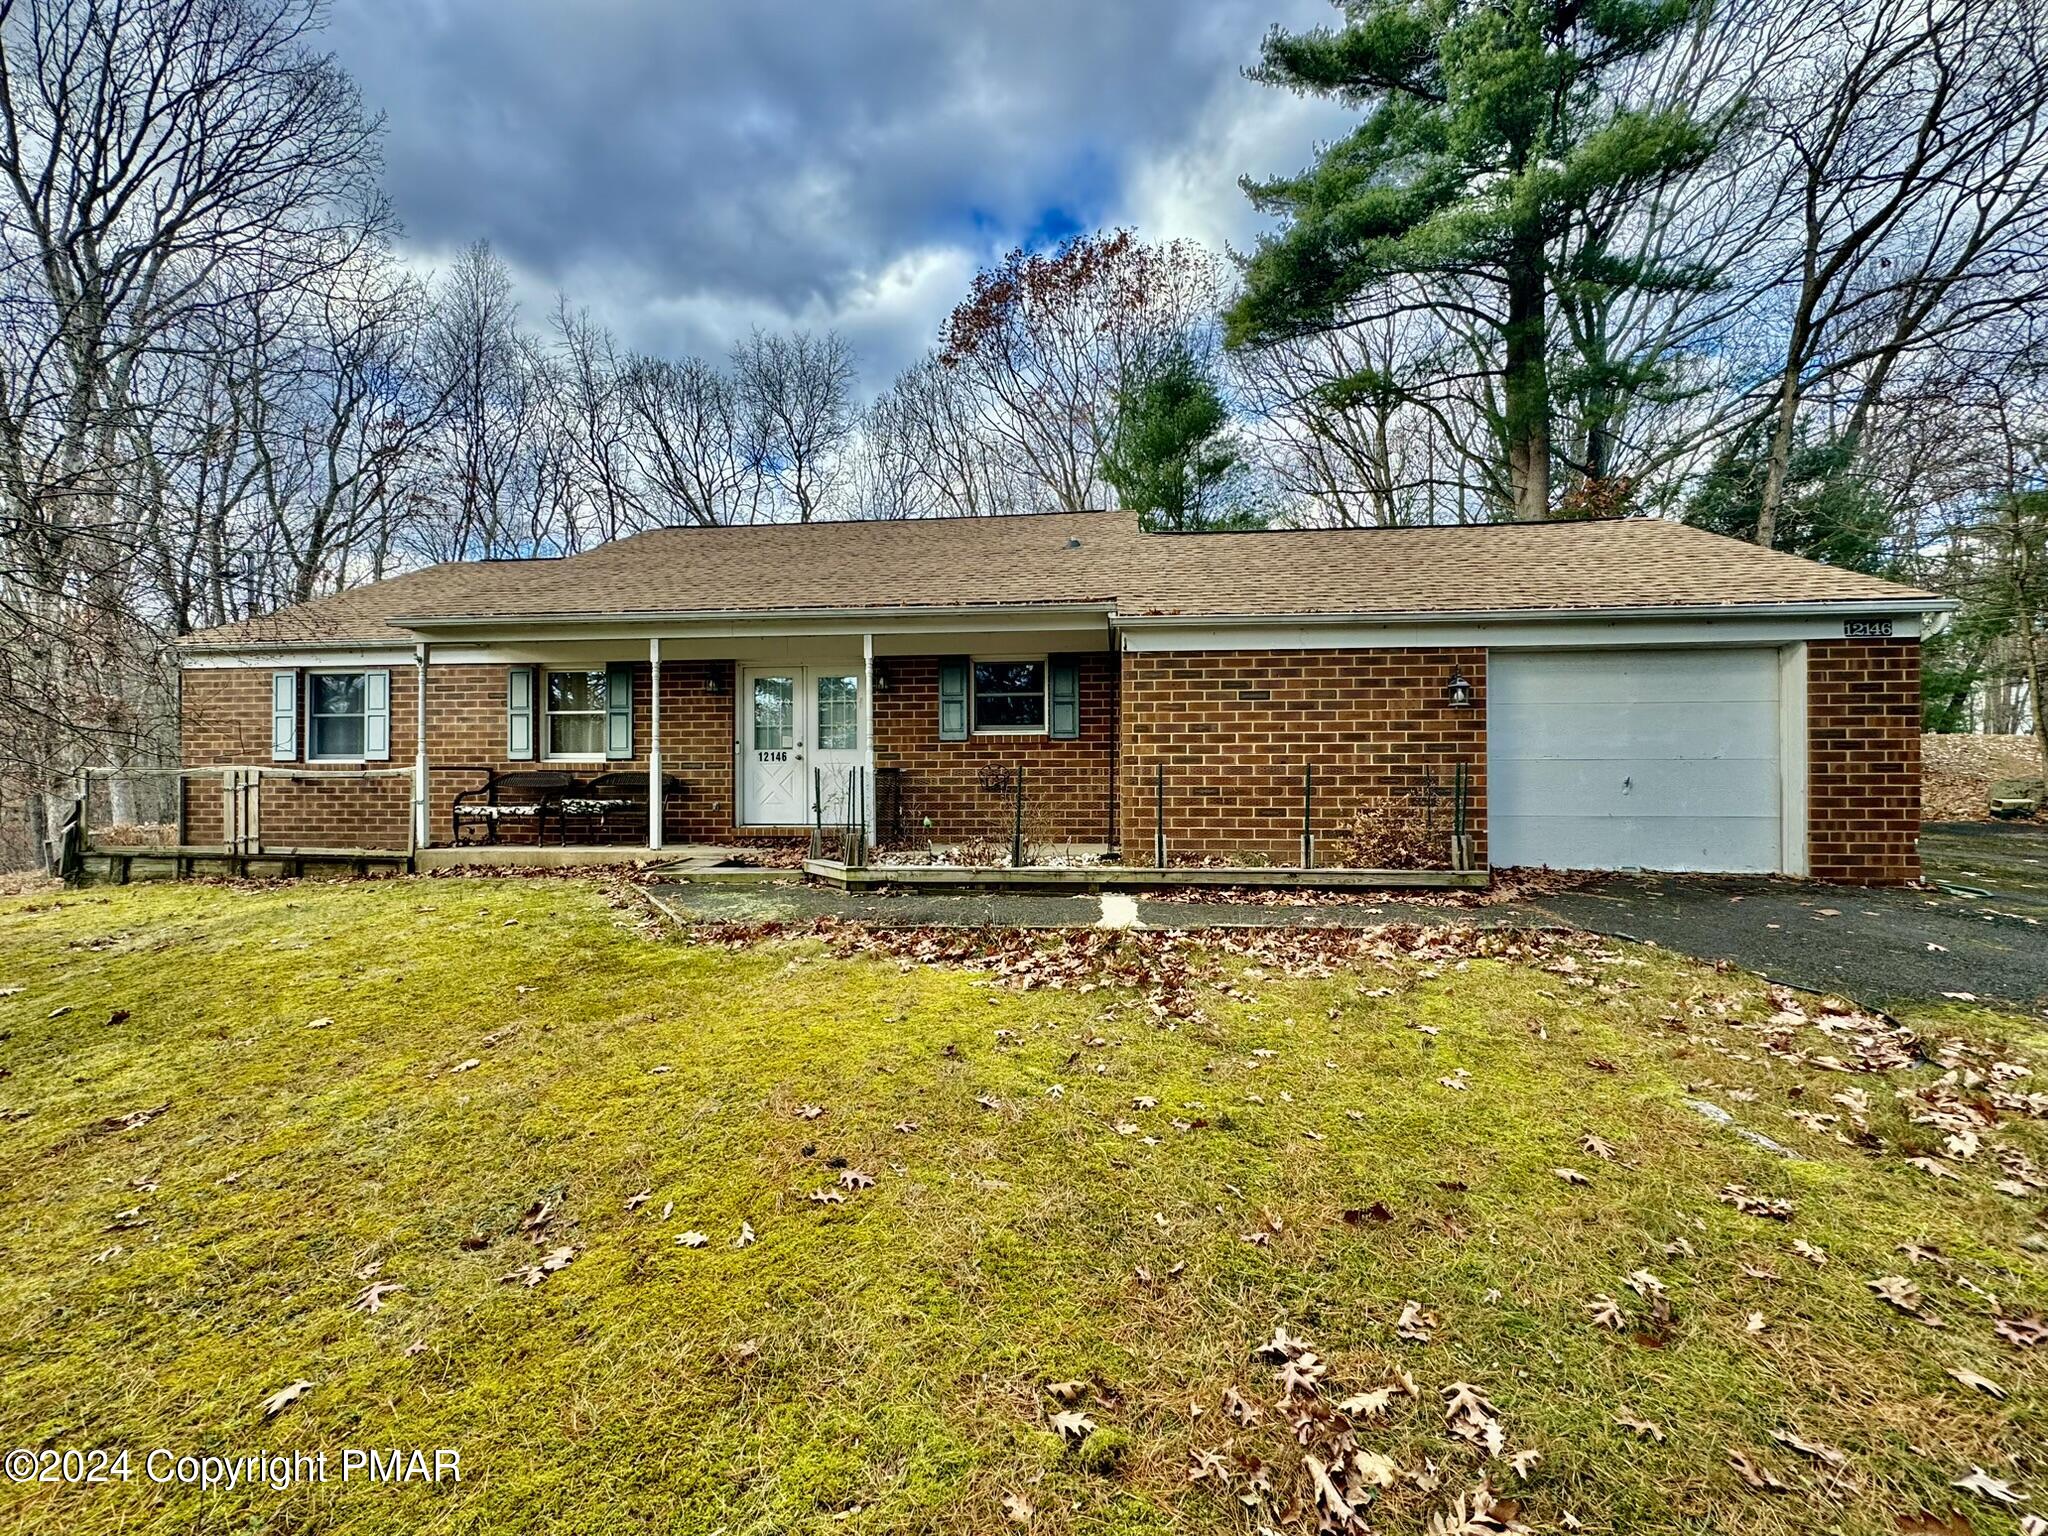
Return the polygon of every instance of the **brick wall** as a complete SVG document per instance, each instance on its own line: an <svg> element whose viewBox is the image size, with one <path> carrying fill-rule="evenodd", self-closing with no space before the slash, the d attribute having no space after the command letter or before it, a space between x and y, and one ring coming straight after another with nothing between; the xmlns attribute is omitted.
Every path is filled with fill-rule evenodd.
<svg viewBox="0 0 2048 1536"><path fill-rule="evenodd" d="M878 662L888 684L873 695L876 768L902 770L906 842L954 841L987 836L1008 844L1014 816L1013 774L1020 765L1025 770L1026 828L1035 841L1104 844L1114 840L1111 826L1118 680L1112 653L1079 655L1080 736L1072 741L1041 736L971 736L964 742L941 742L938 736L938 657L894 657Z"/></svg>
<svg viewBox="0 0 2048 1536"><path fill-rule="evenodd" d="M716 840L732 835L733 665L729 661L663 661L663 771L686 786L668 798L663 819L667 841ZM454 795L483 782L482 770L544 767L539 761L516 762L506 757L506 666L497 664L436 665L430 669L429 778L429 839L437 845L451 840ZM307 765L308 778L295 781L266 776L261 791L260 834L265 845L406 847L412 790L409 778L344 781L311 778L318 765ZM189 669L183 676L183 740L185 765L273 766L270 751L270 673L269 669ZM409 767L415 759L415 668L391 667L391 755L386 767ZM204 778L187 784L187 841L211 845L223 841L221 795L216 781ZM634 758L577 766L585 773L646 770L652 717L646 662L634 669ZM500 836L515 841L524 827L508 820Z"/></svg>
<svg viewBox="0 0 2048 1536"><path fill-rule="evenodd" d="M267 846L406 848L413 786L407 777L348 780L310 777L318 765L305 765L308 777L300 779L265 777L260 791L259 836ZM254 668L188 670L183 673L180 704L184 766L271 767L271 670ZM209 776L188 779L184 786L187 843L216 846L225 840L221 780ZM411 668L391 668L391 756L389 762L366 766L405 767L413 761L416 717L414 673Z"/></svg>
<svg viewBox="0 0 2048 1536"><path fill-rule="evenodd" d="M1820 641L1808 645L1809 865L1815 879L1884 885L1915 880L1920 873L1917 845L1921 811L1920 731L1921 727L1920 648L1916 639Z"/></svg>
<svg viewBox="0 0 2048 1536"><path fill-rule="evenodd" d="M1121 809L1125 857L1149 862L1154 834L1156 765L1165 764L1168 861L1206 860L1294 862L1298 858L1304 762L1316 769L1312 828L1321 841L1340 829L1362 802L1418 786L1430 772L1448 790L1457 761L1464 760L1469 776L1468 821L1478 859L1484 859L1485 651L1468 649L1124 653L1122 686ZM1451 709L1443 691L1455 667L1475 685L1473 708ZM1319 860L1333 856L1326 841Z"/></svg>

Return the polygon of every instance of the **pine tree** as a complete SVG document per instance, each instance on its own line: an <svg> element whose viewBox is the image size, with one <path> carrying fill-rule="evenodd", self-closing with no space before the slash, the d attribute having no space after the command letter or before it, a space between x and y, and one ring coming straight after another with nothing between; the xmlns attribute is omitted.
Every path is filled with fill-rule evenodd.
<svg viewBox="0 0 2048 1536"><path fill-rule="evenodd" d="M1553 396L1549 357L1559 284L1586 281L1584 250L1565 258L1566 236L1589 209L1703 163L1723 125L1683 110L1629 107L1613 99L1614 72L1659 48L1699 16L1703 0L1338 0L1346 18L1340 27L1268 34L1253 79L1358 107L1364 120L1300 175L1243 185L1256 206L1287 221L1248 262L1245 290L1228 315L1227 338L1232 346L1275 342L1341 325L1356 306L1402 279L1417 279L1422 302L1456 330L1484 338L1500 388L1490 424L1505 459L1514 516L1549 516ZM1635 262L1601 272L1609 282L1640 287L1699 282L1699 275Z"/></svg>
<svg viewBox="0 0 2048 1536"><path fill-rule="evenodd" d="M1142 525L1154 532L1216 531L1260 526L1261 518L1231 493L1241 479L1242 459L1230 435L1231 415L1213 379L1185 347L1173 347L1160 357L1134 369L1118 392L1115 428L1104 455L1103 475L1117 491L1125 508L1140 511Z"/></svg>

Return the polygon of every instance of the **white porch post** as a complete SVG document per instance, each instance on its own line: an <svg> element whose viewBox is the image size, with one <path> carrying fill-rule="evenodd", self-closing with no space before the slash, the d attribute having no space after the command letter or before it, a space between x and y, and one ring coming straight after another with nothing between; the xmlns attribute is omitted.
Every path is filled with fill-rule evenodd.
<svg viewBox="0 0 2048 1536"><path fill-rule="evenodd" d="M649 784L648 845L651 850L661 850L664 845L664 803L661 749L661 639L657 635L649 640L650 678L650 737L648 759Z"/></svg>
<svg viewBox="0 0 2048 1536"><path fill-rule="evenodd" d="M864 813L867 846L871 848L877 845L875 813L877 802L875 779L875 753L873 735L874 640L871 631L863 634L863 674L859 702L859 732L864 751L865 772Z"/></svg>
<svg viewBox="0 0 2048 1536"><path fill-rule="evenodd" d="M415 849L428 846L431 838L429 791L428 710L429 645L423 641L415 646L416 692L416 739L413 778L413 840Z"/></svg>

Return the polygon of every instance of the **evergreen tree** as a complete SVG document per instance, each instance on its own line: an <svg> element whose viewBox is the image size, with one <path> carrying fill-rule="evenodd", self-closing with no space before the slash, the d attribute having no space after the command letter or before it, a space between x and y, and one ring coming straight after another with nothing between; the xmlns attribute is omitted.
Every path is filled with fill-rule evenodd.
<svg viewBox="0 0 2048 1536"><path fill-rule="evenodd" d="M1362 108L1365 119L1300 175L1244 185L1255 206L1287 221L1249 260L1244 291L1227 316L1231 345L1271 343L1343 324L1357 306L1401 279L1418 279L1421 303L1483 345L1500 384L1490 423L1505 460L1512 512L1523 517L1549 516L1553 397L1549 358L1560 283L1581 284L1594 275L1616 288L1697 287L1697 270L1671 271L1647 261L1600 262L1565 240L1589 211L1703 163L1723 125L1680 108L1636 108L1616 102L1609 86L1616 71L1653 52L1699 16L1706 0L1338 0L1346 18L1340 27L1268 34L1254 79Z"/></svg>
<svg viewBox="0 0 2048 1536"><path fill-rule="evenodd" d="M1880 576L1904 576L1896 569L1890 546L1891 519L1881 497L1854 471L1855 446L1847 439L1798 442L1791 457L1783 504L1774 529L1775 548L1829 564ZM1685 507L1684 522L1722 534L1754 541L1759 523L1768 469L1767 450L1762 431L1754 429L1738 438L1710 469Z"/></svg>
<svg viewBox="0 0 2048 1536"><path fill-rule="evenodd" d="M1141 512L1141 522L1149 531L1176 532L1215 531L1259 526L1263 519L1238 496L1243 462L1230 433L1230 412L1213 379L1185 347L1173 347L1160 357L1130 372L1119 389L1114 430L1103 459L1103 473L1126 507Z"/></svg>

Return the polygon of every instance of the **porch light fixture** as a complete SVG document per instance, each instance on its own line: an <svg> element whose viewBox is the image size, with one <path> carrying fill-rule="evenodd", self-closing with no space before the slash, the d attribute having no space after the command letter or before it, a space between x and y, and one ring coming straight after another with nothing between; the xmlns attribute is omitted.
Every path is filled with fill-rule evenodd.
<svg viewBox="0 0 2048 1536"><path fill-rule="evenodd" d="M726 691L725 679L722 669L713 666L706 674L705 690L708 695L723 695Z"/></svg>
<svg viewBox="0 0 2048 1536"><path fill-rule="evenodd" d="M1455 668L1445 688L1445 694L1449 707L1456 709L1467 709L1473 706L1473 690L1471 682L1466 678L1461 669Z"/></svg>

